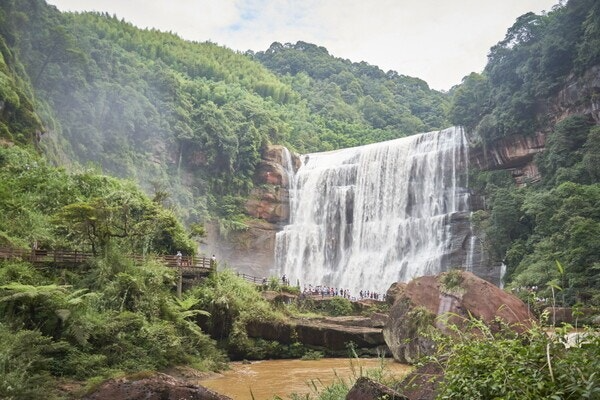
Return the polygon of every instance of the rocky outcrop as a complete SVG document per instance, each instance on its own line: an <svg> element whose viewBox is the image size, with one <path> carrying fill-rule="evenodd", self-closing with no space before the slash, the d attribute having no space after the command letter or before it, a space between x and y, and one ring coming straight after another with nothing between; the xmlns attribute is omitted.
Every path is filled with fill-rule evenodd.
<svg viewBox="0 0 600 400"><path fill-rule="evenodd" d="M410 399L400 394L392 389L370 379L366 377L359 377L346 396L346 400L378 400L382 399L395 400L408 400Z"/></svg>
<svg viewBox="0 0 600 400"><path fill-rule="evenodd" d="M522 184L539 180L539 172L537 167L533 162L534 156L544 150L546 138L546 133L539 132L533 136L513 135L496 141L492 144L475 148L470 153L470 165L471 165L483 170L489 170L506 169L511 170L511 173L517 184Z"/></svg>
<svg viewBox="0 0 600 400"><path fill-rule="evenodd" d="M470 164L481 169L488 170L509 169L517 185L522 185L539 180L540 176L539 170L533 161L535 154L544 150L546 139L546 132L541 131L532 136L523 136L517 132L513 135L506 137L484 146L480 145L470 150ZM543 119L550 127L570 116L577 115L585 115L600 125L600 66L591 67L583 76L570 76L562 88L553 99L545 101L537 106L537 112L538 118Z"/></svg>
<svg viewBox="0 0 600 400"><path fill-rule="evenodd" d="M298 156L287 161L285 155L287 151L283 146L274 145L266 148L263 154L263 158L257 167L255 180L257 185L252 191L245 207L247 214L253 217L265 220L275 224L281 224L288 220L289 216L289 195L288 191L291 175L289 169L294 167L294 159L299 161ZM291 162L293 165L286 165Z"/></svg>
<svg viewBox="0 0 600 400"><path fill-rule="evenodd" d="M451 268L455 267L459 267L476 275L498 286L501 284L501 269L498 264L491 262L489 255L484 249L482 237L484 233L476 231L470 220L471 213L467 212L460 212L452 215L450 221L450 235L451 239L444 264Z"/></svg>
<svg viewBox="0 0 600 400"><path fill-rule="evenodd" d="M230 398L203 387L186 383L169 375L157 373L150 376L141 378L127 377L116 379L111 379L102 384L96 391L82 398L86 400L123 399L171 400L187 399L192 400L232 400Z"/></svg>
<svg viewBox="0 0 600 400"><path fill-rule="evenodd" d="M522 330L530 326L532 318L525 304L519 299L469 272L459 271L452 271L435 276L426 276L418 278L405 285L392 285L390 296L396 299L390 311L389 318L383 330L385 341L396 360L400 362L415 363L419 357L432 353L434 343L424 334L435 328L449 334L448 324L461 325L471 317L478 319L488 324L495 323L496 319L502 320L509 326L516 330ZM445 320L438 317L455 315Z"/></svg>
<svg viewBox="0 0 600 400"><path fill-rule="evenodd" d="M309 347L321 350L330 355L347 356L347 346L351 341L359 355L376 355L380 352L387 353L381 327L372 327L379 322L367 322L368 318L360 317L341 317L340 319L332 318L302 319L295 319L287 321L251 321L247 326L247 332L250 337L277 341L283 344L291 344L297 341Z"/></svg>
<svg viewBox="0 0 600 400"><path fill-rule="evenodd" d="M394 389L402 393L408 398L412 400L432 400L436 399L439 385L442 382L444 370L441 364L437 362L430 362L420 366L409 374L399 383L394 385Z"/></svg>
<svg viewBox="0 0 600 400"><path fill-rule="evenodd" d="M255 178L255 187L251 192L245 205L246 214L253 218L248 223L247 229L231 232L224 236L217 224L207 224L207 244L201 249L207 254L215 254L218 260L224 264L235 266L236 271L258 277L269 276L274 263L275 236L288 219L289 215L289 199L288 194L289 180L288 171L290 162L293 169L297 169L301 163L298 155L290 155L291 160L286 160L288 152L283 146L273 145L265 148L262 154L262 159L256 169Z"/></svg>
<svg viewBox="0 0 600 400"><path fill-rule="evenodd" d="M554 121L558 122L571 115L585 115L589 116L598 124L600 124L600 66L594 66L581 76L572 75L568 79L562 90L559 92L554 101L546 103L542 109L541 113L551 116Z"/></svg>

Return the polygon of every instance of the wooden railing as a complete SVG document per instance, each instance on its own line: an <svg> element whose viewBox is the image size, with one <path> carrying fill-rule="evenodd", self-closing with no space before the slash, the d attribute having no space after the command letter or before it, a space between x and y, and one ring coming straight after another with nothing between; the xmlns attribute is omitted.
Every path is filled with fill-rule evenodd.
<svg viewBox="0 0 600 400"><path fill-rule="evenodd" d="M262 278L249 275L241 273L237 273L237 276L249 282L259 285L265 283L262 281L266 278Z"/></svg>
<svg viewBox="0 0 600 400"><path fill-rule="evenodd" d="M28 250L6 247L0 247L0 259L9 260L13 260L18 259L36 264L50 263L63 264L81 264L95 257L92 253L75 251L61 250L42 250L38 249L32 250ZM127 256L135 262L140 263L147 260L152 257L162 261L166 266L174 268L181 268L184 273L190 273L196 271L201 274L207 273L212 269L213 263L210 259L205 257L185 256L170 255L152 256L146 256L134 254Z"/></svg>

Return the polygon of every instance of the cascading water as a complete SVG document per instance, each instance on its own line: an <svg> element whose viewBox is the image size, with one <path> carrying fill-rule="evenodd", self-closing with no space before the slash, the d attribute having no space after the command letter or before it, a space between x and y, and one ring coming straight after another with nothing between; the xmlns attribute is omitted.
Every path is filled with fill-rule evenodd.
<svg viewBox="0 0 600 400"><path fill-rule="evenodd" d="M469 241L467 249L467 256L465 266L465 270L469 272L474 272L474 268L482 263L482 259L484 252L482 241L477 237L474 231L472 226L470 226L470 234ZM473 214L471 211L470 216L470 220Z"/></svg>
<svg viewBox="0 0 600 400"><path fill-rule="evenodd" d="M406 281L414 277L438 273L448 268L448 253L451 245L450 218L454 213L469 211L469 193L465 190L468 159L468 146L462 128L451 128L442 131L431 132L376 144L302 156L303 163L290 184L290 222L276 237L276 266L280 275L285 274L294 282L298 279L303 286L309 284L348 289L355 296L360 289L384 293L392 282Z"/></svg>

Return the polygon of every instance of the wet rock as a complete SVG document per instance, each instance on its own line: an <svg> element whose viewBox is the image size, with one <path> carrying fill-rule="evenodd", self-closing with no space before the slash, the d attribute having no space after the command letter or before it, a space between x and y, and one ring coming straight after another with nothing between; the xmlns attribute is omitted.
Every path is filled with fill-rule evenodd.
<svg viewBox="0 0 600 400"><path fill-rule="evenodd" d="M394 357L397 361L405 363L414 363L422 356L430 354L434 351L434 344L428 337L427 333L437 329L447 334L451 333L447 326L451 324L462 326L471 316L488 324L494 329L498 328L498 321L502 321L516 331L522 331L530 327L533 318L526 306L521 300L471 273L462 271L453 271L434 276L426 276L418 278L408 283L390 310L389 319L383 330L384 338Z"/></svg>
<svg viewBox="0 0 600 400"><path fill-rule="evenodd" d="M192 400L231 400L231 398L217 393L201 386L192 385L168 375L160 373L157 373L150 376L136 379L136 377L128 377L116 379L111 379L102 384L94 393L87 395L82 399L87 400L124 399L133 400L179 400L183 399Z"/></svg>
<svg viewBox="0 0 600 400"><path fill-rule="evenodd" d="M409 400L409 399L390 388L374 381L366 377L360 377L356 382L347 395L345 400L379 400L383 399L390 400Z"/></svg>

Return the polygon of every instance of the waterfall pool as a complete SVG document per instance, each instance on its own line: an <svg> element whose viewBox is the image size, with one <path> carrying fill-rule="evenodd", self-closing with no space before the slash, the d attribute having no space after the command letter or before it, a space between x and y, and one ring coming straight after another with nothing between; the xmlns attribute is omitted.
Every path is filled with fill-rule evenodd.
<svg viewBox="0 0 600 400"><path fill-rule="evenodd" d="M325 358L317 360L271 360L257 361L250 363L234 362L230 364L231 368L216 377L200 380L198 384L230 397L236 400L271 400L275 395L283 399L289 399L292 393L312 395L335 382L343 381L350 386L359 376L369 376L381 372L386 379L395 380L401 379L410 372L411 367L407 365L398 363L391 359L376 359Z"/></svg>

